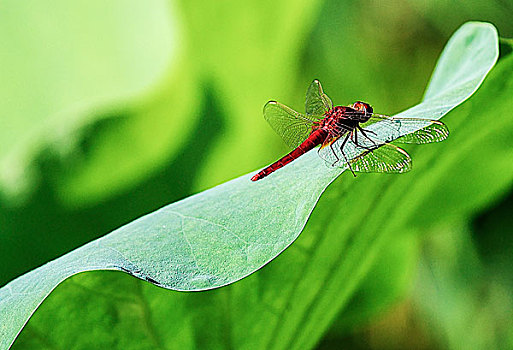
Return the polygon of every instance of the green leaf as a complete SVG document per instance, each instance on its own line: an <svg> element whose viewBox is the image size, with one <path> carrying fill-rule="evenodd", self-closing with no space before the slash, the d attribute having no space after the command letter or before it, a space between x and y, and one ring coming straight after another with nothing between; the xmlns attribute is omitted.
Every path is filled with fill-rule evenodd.
<svg viewBox="0 0 513 350"><path fill-rule="evenodd" d="M9 283L0 290L0 320L8 320L0 325L1 346L8 347L27 320L46 296L64 279L80 272L95 270L120 270L164 287L177 290L203 290L219 287L236 281L255 271L273 259L298 237L322 192L344 170L327 168L315 152L311 152L262 181L252 183L246 175L158 210L35 270ZM348 233L376 203L386 206L360 229L368 234L357 237L344 256L344 262L337 271L323 270L321 275L315 269L319 260L337 258L343 249L329 241L311 242L316 236L305 237L302 246L312 250L312 254L302 276L305 282L294 282L300 277L290 270L291 282L284 286L291 294L277 308L281 310L291 309L280 318L260 327L275 327L258 342L282 349L288 345L308 347L319 337L361 279L376 253L374 232L378 223L390 213L385 204L399 201L391 186L382 195L394 199L383 203L378 196L374 202L367 200L379 193L384 180L397 177L360 176L357 181L340 182L347 194L327 202L338 214L333 216L333 222ZM463 26L454 36L445 50L443 56L459 55L462 59L443 77L452 83L440 84L444 89L401 115L406 116L439 118L468 98L479 86L498 57L496 30L490 24L470 23ZM355 272L332 309L326 316L325 311L333 301L329 298L335 285L329 285L323 295L318 295L318 290L311 287L312 277L321 279L331 272L333 281L339 283L347 278L339 278L351 271ZM314 298L318 306L310 310L307 321L304 312ZM398 220L383 233L388 233L403 221ZM298 335L293 333L303 322L304 332ZM443 59L436 69L446 69ZM398 181L410 181L411 177L398 177ZM438 84L437 72L432 81ZM247 307L256 305L248 300ZM323 225L334 223L323 220ZM377 243L386 236L380 235Z"/></svg>
<svg viewBox="0 0 513 350"><path fill-rule="evenodd" d="M416 265L419 255L419 235L404 229L396 235L392 241L388 242L374 262L372 267L361 282L342 313L330 329L330 335L337 337L365 324L374 317L385 312L405 294L412 286L416 271Z"/></svg>
<svg viewBox="0 0 513 350"><path fill-rule="evenodd" d="M511 329L513 325L513 317L506 306L512 303L511 290L504 282L511 274L509 269L496 268L487 270L479 256L474 240L476 236L471 234L466 222L450 222L428 237L426 247L419 268L417 287L413 295L413 301L421 314L425 316L426 322L432 330L433 337L446 349L511 349L513 345L511 337Z"/></svg>

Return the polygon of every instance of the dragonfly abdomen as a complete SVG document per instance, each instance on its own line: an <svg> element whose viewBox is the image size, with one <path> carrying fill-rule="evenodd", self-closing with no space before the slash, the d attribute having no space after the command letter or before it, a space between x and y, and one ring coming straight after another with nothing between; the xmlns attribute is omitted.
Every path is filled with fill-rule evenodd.
<svg viewBox="0 0 513 350"><path fill-rule="evenodd" d="M265 177L286 165L299 157L312 149L318 145L323 143L326 137L328 132L323 129L316 130L304 141L296 148L286 155L277 161L262 170L251 178L252 181L256 181Z"/></svg>

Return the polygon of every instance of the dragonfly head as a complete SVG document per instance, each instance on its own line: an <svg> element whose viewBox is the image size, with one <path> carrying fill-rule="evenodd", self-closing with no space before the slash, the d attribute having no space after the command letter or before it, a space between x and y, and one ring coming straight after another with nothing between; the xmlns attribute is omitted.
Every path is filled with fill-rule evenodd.
<svg viewBox="0 0 513 350"><path fill-rule="evenodd" d="M365 119L368 120L371 116L373 112L373 108L368 104L364 102L360 101L357 101L350 106L351 108L361 112L367 117L369 117Z"/></svg>

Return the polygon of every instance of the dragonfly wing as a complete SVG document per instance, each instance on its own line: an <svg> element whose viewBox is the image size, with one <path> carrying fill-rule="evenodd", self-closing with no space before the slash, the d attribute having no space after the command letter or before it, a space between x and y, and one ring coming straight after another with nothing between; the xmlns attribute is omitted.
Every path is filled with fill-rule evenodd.
<svg viewBox="0 0 513 350"><path fill-rule="evenodd" d="M364 138L361 132L354 131L352 135L349 131L343 136L323 146L318 152L320 157L325 160L328 166L339 167L344 167L350 164L353 171L358 172L400 173L409 171L411 167L411 158L404 150L394 145Z"/></svg>
<svg viewBox="0 0 513 350"><path fill-rule="evenodd" d="M444 140L448 137L449 133L447 126L443 123L439 121L433 120L431 124L417 131L403 136L398 139L397 138L397 142L404 143L412 143L421 144L434 142L438 142Z"/></svg>
<svg viewBox="0 0 513 350"><path fill-rule="evenodd" d="M292 148L296 148L298 146L308 137L312 130L313 120L298 112L276 101L269 101L264 107L264 117L270 125L282 138L287 145Z"/></svg>
<svg viewBox="0 0 513 350"><path fill-rule="evenodd" d="M385 116L374 116L369 119L370 124L364 125L364 132L369 131L365 134L380 144L396 141L402 143L409 143L422 144L442 141L448 137L449 131L446 125L440 121L420 118L401 118Z"/></svg>
<svg viewBox="0 0 513 350"><path fill-rule="evenodd" d="M325 113L326 112L333 108L333 104L330 98L324 93L320 82L316 78L310 85L307 91L305 107L307 116L310 116L318 118L322 118Z"/></svg>
<svg viewBox="0 0 513 350"><path fill-rule="evenodd" d="M407 152L400 148L391 144L385 144L376 149L365 151L362 155L350 161L351 167L355 172L378 173L403 173L411 170L411 159Z"/></svg>

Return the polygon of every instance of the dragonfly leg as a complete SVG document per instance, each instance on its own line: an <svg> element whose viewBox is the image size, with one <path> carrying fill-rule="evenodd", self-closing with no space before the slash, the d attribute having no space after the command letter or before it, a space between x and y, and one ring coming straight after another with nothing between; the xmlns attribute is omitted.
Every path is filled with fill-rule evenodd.
<svg viewBox="0 0 513 350"><path fill-rule="evenodd" d="M350 137L351 135L351 133L345 137L345 138L340 147L340 150L345 160L348 167L352 173L355 178L356 176L356 175L352 168L350 163L347 158L343 150L343 148L346 143ZM338 159L338 156L337 157Z"/></svg>
<svg viewBox="0 0 513 350"><path fill-rule="evenodd" d="M367 136L367 132L372 134L377 135L376 133L370 130L365 130L359 126L358 125L358 130L361 131L362 135L366 138L373 143L374 147L375 148L366 148L370 150L377 148L378 146L375 142L374 140Z"/></svg>
<svg viewBox="0 0 513 350"><path fill-rule="evenodd" d="M358 133L354 132L354 142L356 146L364 149L372 151L374 149L378 147L369 147L359 144L357 140L357 134ZM364 135L367 139L368 137L364 134ZM375 144L372 139L371 142ZM363 129L360 129L360 131L363 131ZM363 134L363 132L361 133Z"/></svg>
<svg viewBox="0 0 513 350"><path fill-rule="evenodd" d="M333 147L333 143L332 142L329 146L332 152L335 156L336 157L336 161L331 164L332 167L336 165L335 164L339 162L339 160L340 160Z"/></svg>
<svg viewBox="0 0 513 350"><path fill-rule="evenodd" d="M358 127L363 134L365 130L366 133L374 134L373 135L377 136L377 133L371 130L361 128L359 125Z"/></svg>

